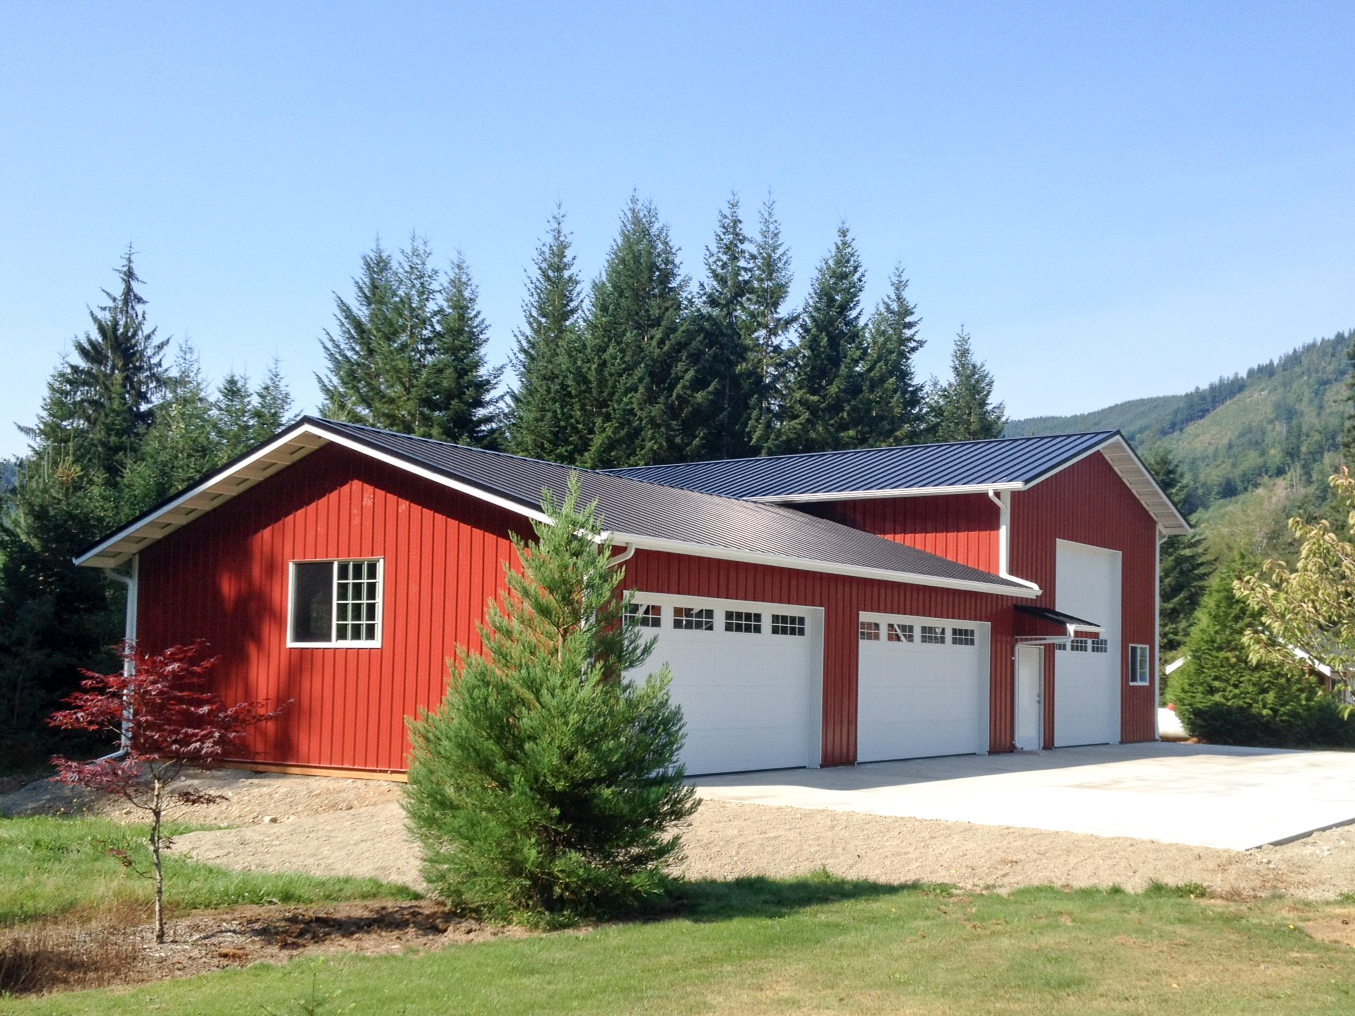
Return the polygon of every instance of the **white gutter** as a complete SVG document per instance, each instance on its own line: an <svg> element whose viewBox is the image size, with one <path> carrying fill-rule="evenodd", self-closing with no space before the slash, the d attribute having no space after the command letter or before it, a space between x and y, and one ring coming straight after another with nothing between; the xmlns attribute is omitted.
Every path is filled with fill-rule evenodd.
<svg viewBox="0 0 1355 1016"><path fill-rule="evenodd" d="M632 542L625 545L626 549L621 553L610 558L607 562L607 567L614 567L627 561L632 558L638 549L636 545Z"/></svg>
<svg viewBox="0 0 1355 1016"><path fill-rule="evenodd" d="M1004 489L999 493L997 488L991 488L986 491L987 495L999 509L999 564L998 573L999 577L1019 584L1035 591L1036 596L1041 592L1040 587L1034 583L1011 574L1009 570L1011 534L1010 517L1010 491Z"/></svg>
<svg viewBox="0 0 1355 1016"><path fill-rule="evenodd" d="M999 595L1030 598L1040 595L1040 587L1014 579L1019 585L1014 587L973 580L898 571L887 569L740 550L640 535L608 533L617 541L643 549L814 572Z"/></svg>
<svg viewBox="0 0 1355 1016"><path fill-rule="evenodd" d="M125 585L126 596L124 630L123 676L129 678L135 675L135 662L131 653L137 639L138 621L139 555L132 555L129 571L125 573L109 568L108 575ZM119 749L98 761L110 760L125 755L130 747L132 728L131 704L129 698L122 717Z"/></svg>

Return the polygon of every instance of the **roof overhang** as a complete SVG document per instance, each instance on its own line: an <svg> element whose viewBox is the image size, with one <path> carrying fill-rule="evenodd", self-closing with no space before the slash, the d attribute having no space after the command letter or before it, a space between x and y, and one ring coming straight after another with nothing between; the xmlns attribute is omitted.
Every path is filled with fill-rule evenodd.
<svg viewBox="0 0 1355 1016"><path fill-rule="evenodd" d="M1059 638L1072 638L1076 630L1086 630L1101 633L1105 630L1104 626L1054 609L1032 605L1019 604L1015 606L1015 610L1025 614L1066 628L1068 634ZM1018 641L1023 637L1018 636Z"/></svg>
<svg viewBox="0 0 1355 1016"><path fill-rule="evenodd" d="M1099 444L1065 460L1031 480L982 484L962 484L934 487L882 488L863 490L822 491L799 494L753 497L746 500L780 504L788 504L890 498L900 498L1024 491L1091 455L1101 453L1154 519L1162 536L1190 534L1191 527L1122 435L1115 433Z"/></svg>
<svg viewBox="0 0 1355 1016"><path fill-rule="evenodd" d="M535 521L548 522L548 517L536 506L527 505L383 451L307 419L263 445L233 461L214 474L119 529L75 559L77 565L107 569L123 568L142 550L328 444L337 444ZM1023 598L1036 597L1040 591L1006 583L995 575L992 583L748 551L616 531L602 534L616 544L675 554L744 562L783 568Z"/></svg>

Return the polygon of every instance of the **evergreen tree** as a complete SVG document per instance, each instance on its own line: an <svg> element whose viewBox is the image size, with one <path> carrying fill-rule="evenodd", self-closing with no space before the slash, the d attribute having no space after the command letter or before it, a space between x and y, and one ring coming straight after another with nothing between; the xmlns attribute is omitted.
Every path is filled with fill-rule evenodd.
<svg viewBox="0 0 1355 1016"><path fill-rule="evenodd" d="M1160 553L1160 643L1163 654L1174 653L1183 646L1189 634L1195 613L1208 585L1211 567L1206 557L1203 539L1197 531L1187 535L1169 537L1162 543ZM1143 461L1162 489L1179 507L1185 503L1187 483L1184 473L1175 457L1167 447L1160 444L1146 450Z"/></svg>
<svg viewBox="0 0 1355 1016"><path fill-rule="evenodd" d="M906 294L908 282L900 265L891 273L889 290L869 320L867 328L867 346L863 368L863 397L860 439L862 446L880 446L916 443L924 439L926 428L922 385L916 378L914 356L924 343L918 334L920 320Z"/></svg>
<svg viewBox="0 0 1355 1016"><path fill-rule="evenodd" d="M593 283L581 358L570 364L569 390L579 394L585 419L592 421L591 443L577 464L592 468L681 461L701 442L706 410L696 390L700 338L688 324L687 279L681 274L677 251L653 204L632 196L601 276Z"/></svg>
<svg viewBox="0 0 1355 1016"><path fill-rule="evenodd" d="M422 436L479 444L492 443L497 435L494 399L490 396L499 374L487 369L484 357L487 328L477 306L477 294L464 260L458 257L444 286L426 241L414 235L397 261L379 245L362 258L362 274L354 280L355 296L352 305L336 295L336 330L320 339L329 372L318 379L324 399L323 413L334 418Z"/></svg>
<svg viewBox="0 0 1355 1016"><path fill-rule="evenodd" d="M758 234L753 248L745 314L747 337L752 357L748 435L751 446L759 454L768 454L777 448L788 376L787 339L799 319L799 312L782 313L792 282L790 253L783 244L773 202L770 197L761 208Z"/></svg>
<svg viewBox="0 0 1355 1016"><path fill-rule="evenodd" d="M666 867L679 844L668 828L694 811L695 801L678 760L683 737L681 711L668 699L666 666L643 682L622 679L643 664L651 649L640 628L622 621L629 596L618 595L623 574L609 565L610 544L598 540L602 523L595 505L579 508L577 482L572 479L564 503L557 508L547 491L544 507L551 524L535 524L536 541L529 547L515 537L522 573L507 566L504 604L490 603L481 656L461 652L443 704L410 724L412 746L405 807L423 851L423 874L436 895L455 906L496 918L549 924L608 915L656 898L666 888Z"/></svg>
<svg viewBox="0 0 1355 1016"><path fill-rule="evenodd" d="M1294 662L1249 661L1244 634L1260 624L1260 615L1235 593L1235 580L1250 571L1240 559L1221 568L1203 599L1187 643L1187 663L1173 676L1168 695L1189 734L1213 743L1265 746L1293 746L1346 740L1348 727L1341 722L1338 703Z"/></svg>
<svg viewBox="0 0 1355 1016"><path fill-rule="evenodd" d="M1355 465L1355 340L1348 347L1346 353L1348 375L1345 400L1347 407L1342 431L1340 448L1343 462L1348 466Z"/></svg>
<svg viewBox="0 0 1355 1016"><path fill-rule="evenodd" d="M163 352L169 340L158 340L155 328L147 326L146 301L135 288L142 283L133 266L134 252L129 244L118 272L119 292L102 291L109 302L88 313L94 330L75 340L73 354L49 383L47 401L35 428L19 428L39 447L66 446L66 455L90 477L96 475L115 486L154 417L154 402L164 383Z"/></svg>
<svg viewBox="0 0 1355 1016"><path fill-rule="evenodd" d="M180 346L165 385L166 397L156 405L154 422L145 434L129 464L119 488L120 515L131 519L149 509L225 462L223 435L197 354L189 342L183 341Z"/></svg>
<svg viewBox="0 0 1355 1016"><path fill-rule="evenodd" d="M862 321L861 299L865 284L865 272L846 224L839 226L834 247L819 266L798 324L798 342L792 358L792 376L785 396L784 417L776 448L783 452L808 452L860 447L863 397L863 372L866 350L865 330Z"/></svg>
<svg viewBox="0 0 1355 1016"><path fill-rule="evenodd" d="M939 441L958 441L996 438L1001 436L1005 425L1005 405L990 403L995 380L983 363L973 359L970 336L961 328L956 337L951 360L951 378L944 384L934 385L928 395L932 434L933 439Z"/></svg>
<svg viewBox="0 0 1355 1016"><path fill-rule="evenodd" d="M488 327L478 306L478 292L464 259L459 253L452 264L442 296L441 304L419 387L419 408L421 418L426 421L424 435L440 440L490 447L498 445L501 429L497 401L492 393L503 370L489 370L485 355Z"/></svg>
<svg viewBox="0 0 1355 1016"><path fill-rule="evenodd" d="M536 249L533 273L528 273L528 295L523 304L524 327L515 333L516 348L512 362L519 382L510 395L511 409L510 446L516 454L565 463L582 461L591 442L592 423L578 413L580 393L569 387L571 364L582 360L582 287L561 209L557 206L549 225L548 235Z"/></svg>
<svg viewBox="0 0 1355 1016"><path fill-rule="evenodd" d="M215 423L224 444L233 454L238 454L251 446L254 432L254 404L248 376L231 370L218 385L214 410Z"/></svg>
<svg viewBox="0 0 1355 1016"><path fill-rule="evenodd" d="M719 215L714 243L705 252L706 279L698 287L698 308L693 322L704 354L695 384L702 403L710 407L705 437L689 453L693 459L718 459L747 456L754 451L749 439L751 410L758 382L758 359L754 351L754 324L749 314L753 275L751 242L743 227L738 196L733 194Z"/></svg>

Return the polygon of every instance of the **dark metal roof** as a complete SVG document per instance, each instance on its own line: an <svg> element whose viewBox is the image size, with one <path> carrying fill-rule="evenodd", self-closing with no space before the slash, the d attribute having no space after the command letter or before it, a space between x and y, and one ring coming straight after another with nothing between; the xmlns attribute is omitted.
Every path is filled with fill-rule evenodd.
<svg viewBox="0 0 1355 1016"><path fill-rule="evenodd" d="M771 500L806 498L820 495L974 487L1019 486L1031 483L1116 437L1116 431L1103 431L1068 435L1031 437L839 451L617 469L608 473L732 497Z"/></svg>
<svg viewBox="0 0 1355 1016"><path fill-rule="evenodd" d="M570 474L576 474L584 501L597 501L605 528L615 533L809 561L909 573L920 576L998 586L1028 594L1018 583L843 525L780 506L756 503L638 480L632 478L400 434L359 425L315 419L307 421L322 429L345 435L358 442L539 511L544 487L563 500Z"/></svg>
<svg viewBox="0 0 1355 1016"><path fill-rule="evenodd" d="M583 499L597 502L604 526L622 542L710 556L759 561L769 564L979 590L1025 597L1035 594L1026 586L871 534L787 508L672 487L616 475L400 434L370 427L307 417L286 431L105 538L77 559L77 563L98 567L120 567L142 548L274 474L326 443L335 441L369 452L539 517L544 488L562 501L571 472L577 475Z"/></svg>
<svg viewBox="0 0 1355 1016"><path fill-rule="evenodd" d="M1016 610L1043 620L1066 627L1070 625L1074 627L1100 630L1104 629L1102 625L1068 614L1049 608L1021 604L1016 606Z"/></svg>

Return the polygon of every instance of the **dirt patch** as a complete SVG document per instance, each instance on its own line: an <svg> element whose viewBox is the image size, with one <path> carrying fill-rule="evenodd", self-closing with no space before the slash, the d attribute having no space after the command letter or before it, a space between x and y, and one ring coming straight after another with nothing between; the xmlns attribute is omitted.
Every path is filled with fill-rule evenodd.
<svg viewBox="0 0 1355 1016"><path fill-rule="evenodd" d="M1288 844L1243 852L1083 834L707 800L683 830L686 857L680 869L687 877L720 879L748 875L793 876L825 868L840 876L894 883L917 881L952 883L967 889L1010 889L1026 885L1121 887L1136 892L1152 883L1205 885L1214 896L1250 900L1278 894L1312 900L1330 900L1355 891L1355 826L1342 826ZM178 809L176 817L201 824L229 824L237 827L178 836L174 849L208 862L241 869L306 871L317 874L373 877L422 888L417 849L405 830L400 784L377 781L276 775L224 770L195 779L194 786L227 796L220 804ZM83 809L125 821L140 817L116 798L91 801L46 781L0 799L0 814Z"/></svg>
<svg viewBox="0 0 1355 1016"><path fill-rule="evenodd" d="M451 916L435 902L360 902L313 907L253 906L192 913L167 923L167 942L157 945L150 925L128 927L110 915L23 926L0 934L0 975L9 970L9 990L16 994L143 983L265 962L281 963L300 954L317 955L356 953L371 955L401 952L411 948L436 948L528 934L520 929L495 928Z"/></svg>

